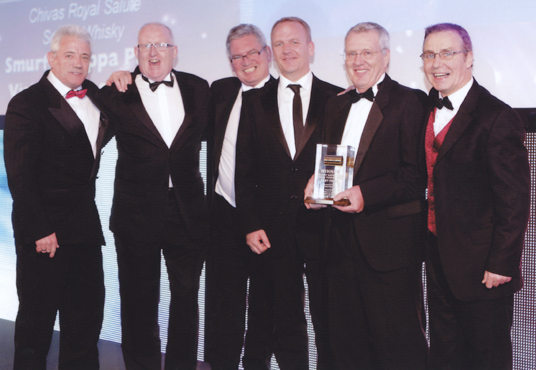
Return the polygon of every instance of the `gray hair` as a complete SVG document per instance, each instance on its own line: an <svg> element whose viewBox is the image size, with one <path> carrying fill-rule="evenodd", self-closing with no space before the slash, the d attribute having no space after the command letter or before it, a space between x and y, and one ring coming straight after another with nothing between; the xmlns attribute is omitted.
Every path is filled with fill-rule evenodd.
<svg viewBox="0 0 536 370"><path fill-rule="evenodd" d="M65 25L58 28L54 34L52 38L50 50L53 54L59 51L62 38L70 36L75 37L80 40L88 43L91 50L91 43L92 41L91 36L88 31L77 25Z"/></svg>
<svg viewBox="0 0 536 370"><path fill-rule="evenodd" d="M145 24L140 28L140 29L138 33L138 40L139 38L139 34L141 33L142 29L146 27L147 26L159 26L163 27L169 31L167 32L169 32L172 44L175 44L174 37L172 30L167 26L166 25L159 22L150 22Z"/></svg>
<svg viewBox="0 0 536 370"><path fill-rule="evenodd" d="M349 30L345 38L345 41L351 33L360 33L365 32L376 31L379 35L379 41L382 52L385 56L387 50L390 50L390 37L388 32L385 28L378 24L373 22L363 22L356 25Z"/></svg>
<svg viewBox="0 0 536 370"><path fill-rule="evenodd" d="M233 40L236 40L246 36L253 35L257 40L263 49L267 46L265 38L261 30L257 26L250 24L239 24L231 29L227 37L226 43L227 53L230 59L231 56L230 51L230 45Z"/></svg>

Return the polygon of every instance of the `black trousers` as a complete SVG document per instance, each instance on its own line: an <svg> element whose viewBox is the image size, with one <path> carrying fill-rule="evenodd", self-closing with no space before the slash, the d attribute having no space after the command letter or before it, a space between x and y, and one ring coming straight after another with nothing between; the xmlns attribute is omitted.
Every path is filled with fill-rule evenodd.
<svg viewBox="0 0 536 370"><path fill-rule="evenodd" d="M296 369L305 370L309 369L307 327L304 310L303 261L301 265L296 259L286 255L275 258L271 255L270 250L260 255L263 277L262 293L266 302L261 312L255 307L250 307L249 313L250 317L249 321L253 327L248 332L248 336L255 331L256 338L264 338L270 351L269 357L273 353L281 370ZM270 370L270 361L251 356L246 351L243 360L244 370Z"/></svg>
<svg viewBox="0 0 536 370"><path fill-rule="evenodd" d="M266 302L261 290L257 289L257 277L262 279L263 275L258 269L258 261L260 257L253 253L245 242L245 236L240 231L240 226L236 209L229 204L223 197L215 194L212 214L211 237L206 260L206 304L205 361L210 363L212 370L238 370L241 355L245 339L245 326L246 304L250 306L249 315L247 337L245 344L245 354L252 361L266 363L271 359L271 352L269 340L271 327L267 328L255 328L256 323L264 323L257 319L256 315L264 316L263 312L266 308ZM250 279L248 296L248 279Z"/></svg>
<svg viewBox="0 0 536 370"><path fill-rule="evenodd" d="M270 347L275 357L281 370L310 369L307 324L304 311L305 302L303 277L306 276L309 290L309 306L314 328L318 355L317 364L317 370L333 369L333 360L328 340L327 319L327 288L323 261L307 259L299 249L295 240L289 240L285 246L274 246L286 249L273 256L269 250L260 256L262 268L258 268L255 273L263 270L262 284L258 284L264 291L266 308L261 314L251 314L254 309L250 308L250 322L256 317L255 328L261 328L270 329ZM244 370L270 370L270 363L256 361L248 356L246 339L246 352L243 360Z"/></svg>
<svg viewBox="0 0 536 370"><path fill-rule="evenodd" d="M423 309L421 263L396 270L383 272L374 270L368 263L357 240L353 226L336 233L328 259L327 275L328 275L330 339L337 370L359 369L368 370L412 370L425 369L428 349L424 330L425 320Z"/></svg>
<svg viewBox="0 0 536 370"><path fill-rule="evenodd" d="M35 243L24 245L17 244L17 276L16 281L19 300L19 308L15 325L15 348L14 369L29 370L37 369L46 370L46 359L51 342L56 315L59 310L60 332L59 369L99 369L99 362L97 345L103 321L104 295L104 281L101 246L84 244L61 245L52 259L46 254L36 253Z"/></svg>
<svg viewBox="0 0 536 370"><path fill-rule="evenodd" d="M159 241L154 243L144 243L124 236L115 235L118 263L121 303L122 335L122 347L126 368L130 370L146 369L157 370L161 369L161 345L158 321L158 308L160 296L161 251L164 256L168 274L171 298L169 310L168 337L165 360L165 369L183 369L194 370L197 364L198 312L198 300L199 280L203 264L206 236L202 236L198 239L192 238L181 224L177 204L171 191L165 217L165 224Z"/></svg>
<svg viewBox="0 0 536 370"><path fill-rule="evenodd" d="M427 242L426 262L427 274L430 333L430 370L501 370L510 370L513 366L511 337L510 333L513 321L513 296L507 296L499 299L471 302L464 302L457 299L453 294L449 287L441 265L437 244L437 238L430 232Z"/></svg>

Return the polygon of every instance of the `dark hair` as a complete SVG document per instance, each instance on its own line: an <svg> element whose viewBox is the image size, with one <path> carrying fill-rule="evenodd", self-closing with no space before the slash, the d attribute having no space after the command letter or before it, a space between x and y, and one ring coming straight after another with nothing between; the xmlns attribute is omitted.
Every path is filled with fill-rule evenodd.
<svg viewBox="0 0 536 370"><path fill-rule="evenodd" d="M424 42L428 36L433 33L445 31L453 31L457 33L461 37L463 44L463 49L467 51L472 51L472 43L469 35L467 31L462 27L458 25L450 23L440 23L427 27L425 30Z"/></svg>

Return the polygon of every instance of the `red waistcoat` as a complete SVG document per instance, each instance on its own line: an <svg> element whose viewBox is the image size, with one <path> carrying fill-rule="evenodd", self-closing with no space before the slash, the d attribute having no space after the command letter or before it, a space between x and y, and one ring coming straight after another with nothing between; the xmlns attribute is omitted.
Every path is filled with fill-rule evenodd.
<svg viewBox="0 0 536 370"><path fill-rule="evenodd" d="M439 150L451 125L452 120L442 129L436 137L434 137L434 129L435 115L437 108L433 109L430 115L426 129L425 142L426 163L428 178L428 229L435 235L437 235L436 230L434 197L433 174L433 170L435 166Z"/></svg>

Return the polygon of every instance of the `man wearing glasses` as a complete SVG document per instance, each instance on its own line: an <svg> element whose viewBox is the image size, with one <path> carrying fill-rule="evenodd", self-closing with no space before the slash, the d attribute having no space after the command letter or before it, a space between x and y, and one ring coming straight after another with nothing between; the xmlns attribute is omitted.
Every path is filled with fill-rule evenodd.
<svg viewBox="0 0 536 370"><path fill-rule="evenodd" d="M424 220L423 206L425 185L424 172L419 170L418 151L418 139L422 124L424 92L408 89L394 81L386 74L390 61L389 34L382 26L371 22L359 23L349 30L345 39L345 62L347 73L355 88L347 93L330 99L326 107L322 139L324 143L350 145L358 148L354 169L353 187L336 195L333 200L348 198L351 204L347 206L333 206L331 225L330 251L327 270L329 295L330 337L337 369L426 369L427 345L424 330L421 273L423 256ZM312 196L314 181L309 181L305 196Z"/></svg>
<svg viewBox="0 0 536 370"><path fill-rule="evenodd" d="M243 234L250 249L257 254L266 273L262 277L268 302L266 310L257 315L268 329L268 342L281 368L309 369L307 328L304 311L304 295L303 272L307 276L311 313L315 331L319 369L333 369L327 336L327 304L323 282L322 223L321 214L308 212L303 205L303 190L314 169L316 145L319 141L324 108L328 98L336 95L341 89L318 79L310 70L310 60L315 54L309 25L300 18L288 17L275 22L271 35L272 49L280 74L279 80L245 97L237 144L236 185L236 202ZM246 369L268 369L270 364L256 362L246 356L243 361Z"/></svg>
<svg viewBox="0 0 536 370"><path fill-rule="evenodd" d="M513 294L522 287L520 262L529 215L530 175L527 152L524 146L525 131L522 123L513 109L493 96L472 77L473 55L471 40L466 30L460 26L446 23L431 26L426 29L422 55L424 72L432 87L430 97L433 105L427 116L426 132L420 146L426 154L426 166L428 174L428 233L426 253L430 323L430 369L512 369L512 346L510 333L513 317Z"/></svg>
<svg viewBox="0 0 536 370"><path fill-rule="evenodd" d="M236 141L241 116L243 96L252 90L261 88L266 84L276 82L269 72L272 54L260 29L250 24L240 24L229 31L226 44L232 70L236 76L219 80L212 83L208 136L208 196L211 213L211 239L206 260L206 316L205 359L213 370L226 369L238 369L244 341L246 306L246 299L250 308L258 305L259 292L255 278L260 276L259 272L254 273L256 257L248 247L242 234L236 208L235 183ZM253 336L260 331L255 328L255 317L249 314L245 356L252 357L271 358L271 353ZM248 297L247 284L250 277Z"/></svg>
<svg viewBox="0 0 536 370"><path fill-rule="evenodd" d="M161 252L166 260L171 295L165 369L195 369L197 357L198 315L198 289L208 231L203 182L199 170L199 151L207 120L209 90L207 82L196 76L172 70L177 51L170 28L158 23L149 23L140 28L135 54L140 65L131 75L133 83L125 93L119 93L115 87L104 87L102 93L116 135L118 154L110 229L114 232L118 261L121 300L122 350L127 369L160 369L161 357L158 316Z"/></svg>

